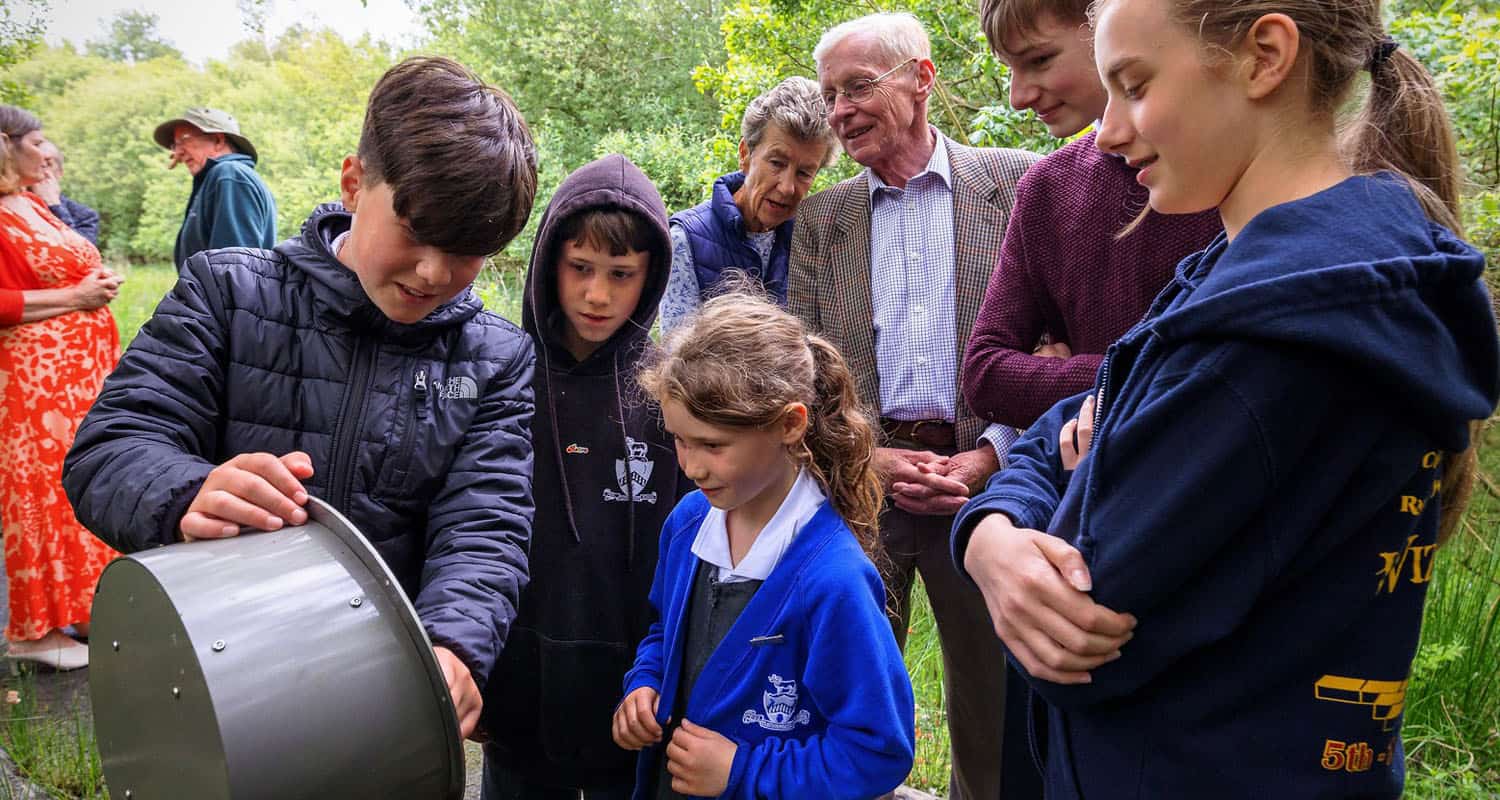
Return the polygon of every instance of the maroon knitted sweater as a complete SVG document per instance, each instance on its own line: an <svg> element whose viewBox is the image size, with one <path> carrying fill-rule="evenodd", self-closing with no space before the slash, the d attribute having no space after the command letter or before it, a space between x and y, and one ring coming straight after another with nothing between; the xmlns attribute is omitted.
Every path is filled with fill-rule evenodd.
<svg viewBox="0 0 1500 800"><path fill-rule="evenodd" d="M1179 260L1205 247L1222 229L1217 210L1190 215L1163 215L1152 212L1137 229L1121 240L1113 238L1147 205L1148 191L1134 181L1136 172L1121 159L1099 152L1092 132L1037 162L1019 182L998 265L992 275L964 356L961 389L971 410L992 421L1025 429L1057 402L1092 387L1104 350L1144 315L1155 296L1168 283ZM1074 355L1066 360L1031 355L1044 332L1068 346Z"/></svg>

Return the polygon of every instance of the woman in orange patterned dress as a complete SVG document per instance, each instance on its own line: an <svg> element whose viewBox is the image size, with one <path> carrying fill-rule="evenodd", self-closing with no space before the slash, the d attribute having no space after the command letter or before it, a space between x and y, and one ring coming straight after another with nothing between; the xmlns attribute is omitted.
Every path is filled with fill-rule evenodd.
<svg viewBox="0 0 1500 800"><path fill-rule="evenodd" d="M88 241L60 222L37 196L17 189L46 177L45 139L36 116L12 106L0 106L0 131L7 139L0 165L0 524L9 589L8 655L66 669L87 666L87 648L62 632L69 625L86 637L93 589L100 572L115 554L78 523L61 488L62 463L78 426L119 356L118 331L106 304L116 295L121 278L102 266L99 253Z"/></svg>

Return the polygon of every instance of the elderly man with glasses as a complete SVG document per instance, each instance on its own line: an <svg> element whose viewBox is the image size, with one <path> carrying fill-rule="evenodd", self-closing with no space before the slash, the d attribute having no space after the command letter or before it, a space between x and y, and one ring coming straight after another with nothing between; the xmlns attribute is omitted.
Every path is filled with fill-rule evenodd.
<svg viewBox="0 0 1500 800"><path fill-rule="evenodd" d="M161 123L154 131L154 141L171 152L170 168L184 163L193 177L193 187L174 249L174 262L179 266L189 257L200 251L230 247L249 247L269 249L276 244L276 206L269 190L254 168L258 155L251 141L241 134L238 124L230 114L212 108L191 108L180 117Z"/></svg>
<svg viewBox="0 0 1500 800"><path fill-rule="evenodd" d="M890 499L880 530L888 558L884 568L895 639L904 646L914 574L921 573L936 618L942 649L953 767L949 798L993 800L998 797L1005 679L1004 654L978 590L957 572L947 549L953 515L998 468L1015 432L987 424L967 407L959 390L961 356L999 251L1018 180L1037 157L1021 151L964 147L928 124L928 103L937 78L927 35L913 15L880 13L847 22L825 32L813 54L830 123L845 151L866 170L802 202L790 252L789 309L839 346L855 374L862 399L878 415L886 437L876 457Z"/></svg>

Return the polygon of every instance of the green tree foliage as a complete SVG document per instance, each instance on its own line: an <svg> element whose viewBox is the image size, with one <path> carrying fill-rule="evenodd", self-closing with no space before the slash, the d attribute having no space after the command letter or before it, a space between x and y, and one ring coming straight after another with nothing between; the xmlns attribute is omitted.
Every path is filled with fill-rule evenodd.
<svg viewBox="0 0 1500 800"><path fill-rule="evenodd" d="M1046 152L1058 145L1031 115L1012 112L1006 104L1009 71L993 57L978 24L973 0L869 0L863 3L846 0L735 0L725 11L722 26L726 55L722 62L705 62L693 74L698 87L719 101L722 138L737 142L740 117L751 99L782 78L797 74L817 79L811 54L822 32L837 24L875 11L910 11L923 23L930 36L938 78L930 110L931 122L950 137L982 146L1009 146Z"/></svg>
<svg viewBox="0 0 1500 800"><path fill-rule="evenodd" d="M571 163L590 158L596 142L607 132L661 130L673 125L700 130L714 120L714 105L695 91L690 78L694 65L717 56L721 48L716 32L717 9L715 0L429 0L419 7L434 38L433 49L454 56L511 93L532 126L552 129Z"/></svg>
<svg viewBox="0 0 1500 800"><path fill-rule="evenodd" d="M650 163L647 173L663 187L699 183L707 190L707 141L712 137L717 113L714 102L695 89L691 75L696 64L722 57L718 25L720 0L428 0L417 6L433 37L431 50L451 55L512 94L538 141L541 170L537 208L531 224L506 252L514 259L526 259L539 213L563 176L609 148ZM697 203L686 190L667 190L669 209Z"/></svg>
<svg viewBox="0 0 1500 800"><path fill-rule="evenodd" d="M100 211L103 223L101 246L110 256L144 260L168 260L192 185L186 169L166 170L167 155L150 137L156 125L195 104L222 108L235 115L261 156L257 168L277 199L279 234L294 234L315 204L337 198L341 160L356 149L367 92L395 57L386 47L366 41L350 45L330 31L312 32L296 29L276 40L270 61L235 56L198 68L176 59L156 59L140 63L120 63L59 48L48 49L14 72L33 93L47 132L68 154L67 192Z"/></svg>
<svg viewBox="0 0 1500 800"><path fill-rule="evenodd" d="M40 44L45 28L42 15L46 8L45 3L33 4L30 17L19 16L15 7L8 3L0 7L0 103L26 105L32 99L24 84L9 75L15 66L22 63L35 52Z"/></svg>
<svg viewBox="0 0 1500 800"><path fill-rule="evenodd" d="M128 10L120 13L110 21L108 31L104 38L87 42L85 47L88 54L119 62L136 63L162 57L181 58L181 52L164 40L158 30L159 19L158 15L139 10Z"/></svg>
<svg viewBox="0 0 1500 800"><path fill-rule="evenodd" d="M1468 189L1464 210L1466 236L1486 252L1492 267L1500 262L1500 19L1495 12L1474 8L1494 3L1456 3L1451 0L1434 12L1416 10L1392 22L1391 32L1429 68L1442 91L1455 128Z"/></svg>

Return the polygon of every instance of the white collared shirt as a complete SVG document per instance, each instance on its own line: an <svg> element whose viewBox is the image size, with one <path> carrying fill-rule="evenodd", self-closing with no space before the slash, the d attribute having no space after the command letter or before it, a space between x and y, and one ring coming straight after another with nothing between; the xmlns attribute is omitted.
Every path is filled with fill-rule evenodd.
<svg viewBox="0 0 1500 800"><path fill-rule="evenodd" d="M802 469L787 495L773 516L759 533L745 556L737 566L732 563L725 511L711 507L701 524L690 551L701 560L717 568L717 581L724 583L752 580L765 581L782 558L800 529L813 517L826 500L826 496L808 470Z"/></svg>
<svg viewBox="0 0 1500 800"><path fill-rule="evenodd" d="M904 189L889 186L871 169L866 168L871 205L871 293L881 416L905 420L956 420L958 360L955 309L955 245L953 229L953 181L946 139L934 131L935 145L926 167L907 181ZM962 449L974 446L963 442Z"/></svg>

